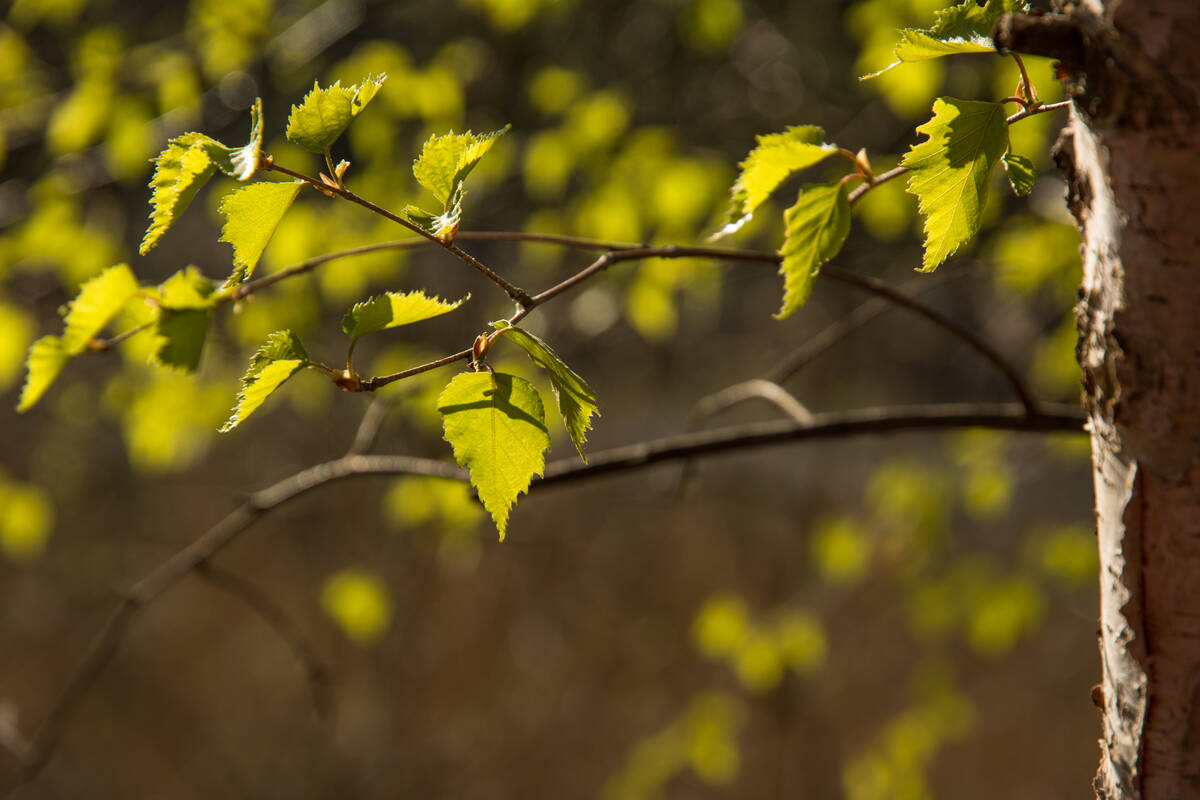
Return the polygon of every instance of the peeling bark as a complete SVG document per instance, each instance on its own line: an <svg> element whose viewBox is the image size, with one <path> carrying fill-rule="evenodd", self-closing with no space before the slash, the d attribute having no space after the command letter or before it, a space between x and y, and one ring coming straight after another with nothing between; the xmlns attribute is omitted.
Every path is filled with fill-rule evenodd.
<svg viewBox="0 0 1200 800"><path fill-rule="evenodd" d="M1068 204L1083 234L1083 280L1077 312L1080 335L1078 353L1084 374L1084 402L1091 430L1101 575L1100 639L1104 725L1095 793L1106 800L1169 800L1200 796L1200 114L1200 1L1185 0L1085 0L1048 15L1006 18L997 29L997 43L1010 49L1060 57L1075 107L1056 154L1069 183Z"/></svg>

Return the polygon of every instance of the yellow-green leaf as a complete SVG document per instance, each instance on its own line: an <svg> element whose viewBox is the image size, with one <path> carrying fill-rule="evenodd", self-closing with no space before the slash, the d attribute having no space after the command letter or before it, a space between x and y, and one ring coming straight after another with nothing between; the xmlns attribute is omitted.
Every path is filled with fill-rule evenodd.
<svg viewBox="0 0 1200 800"><path fill-rule="evenodd" d="M420 290L406 293L389 292L355 304L345 315L342 322L342 330L354 340L368 333L409 324L439 316L454 310L469 299L469 295L455 302L444 301L437 297L429 297Z"/></svg>
<svg viewBox="0 0 1200 800"><path fill-rule="evenodd" d="M65 319L65 328L62 338L62 349L69 355L75 355L83 351L88 344L121 309L124 305L140 288L128 264L119 264L108 268L83 284L78 295L70 304Z"/></svg>
<svg viewBox="0 0 1200 800"><path fill-rule="evenodd" d="M478 372L457 375L444 389L438 400L437 407L443 418L444 437L452 446L457 463L469 469L471 482L497 527L500 539L504 540L510 511L518 496L527 490L533 476L544 471L544 452L550 445L541 398L534 387L523 379L502 373Z"/></svg>
<svg viewBox="0 0 1200 800"><path fill-rule="evenodd" d="M158 290L160 311L155 325L156 347L153 359L161 365L193 372L198 365L215 301L213 294L216 285L194 267L190 266L171 276Z"/></svg>
<svg viewBox="0 0 1200 800"><path fill-rule="evenodd" d="M1006 121L1002 104L940 97L934 103L932 119L916 129L929 137L905 154L902 164L910 169L907 191L919 198L919 209L924 218L925 252L921 271L932 271L973 237L980 227L982 211L986 202L991 170L1009 147Z"/></svg>
<svg viewBox="0 0 1200 800"><path fill-rule="evenodd" d="M414 162L413 173L419 183L433 194L449 210L452 198L470 172L500 137L508 132L510 125L487 134L474 134L470 131L460 134L451 133L439 136L435 135L425 142L420 157Z"/></svg>
<svg viewBox="0 0 1200 800"><path fill-rule="evenodd" d="M893 51L897 61L874 73L862 76L862 80L873 78L900 64L935 59L950 55L976 53L996 53L991 36L996 23L1004 13L1024 13L1030 9L1025 0L987 0L982 6L975 0L964 1L936 13L936 23L928 29L903 29L899 31L900 39Z"/></svg>
<svg viewBox="0 0 1200 800"><path fill-rule="evenodd" d="M837 145L823 143L825 131L817 126L794 126L781 133L757 136L758 144L740 165L741 171L731 190L732 202L723 228L710 238L717 239L735 232L751 219L754 212L782 183L795 173L817 164L838 151Z"/></svg>
<svg viewBox="0 0 1200 800"><path fill-rule="evenodd" d="M356 569L346 569L331 575L322 588L320 598L322 608L341 628L347 637L363 647L375 644L387 631L391 617L391 604L385 584L375 575Z"/></svg>
<svg viewBox="0 0 1200 800"><path fill-rule="evenodd" d="M309 364L308 356L298 338L289 329L272 333L262 347L252 356L248 370L242 379L243 388L238 394L236 406L230 418L221 428L221 432L228 432L242 422L254 411L280 386L297 371Z"/></svg>
<svg viewBox="0 0 1200 800"><path fill-rule="evenodd" d="M804 304L811 295L814 279L824 264L839 252L849 232L851 218L847 183L835 183L826 185L807 185L801 188L796 203L785 212L786 231L780 271L785 283L783 305L775 318L783 320Z"/></svg>
<svg viewBox="0 0 1200 800"><path fill-rule="evenodd" d="M525 350L533 362L544 369L549 375L560 413L570 436L582 459L587 462L583 447L586 441L586 432L590 429L592 416L598 413L598 398L585 380L571 369L544 341L526 330L510 326L506 321L502 320L492 323L502 334Z"/></svg>
<svg viewBox="0 0 1200 800"><path fill-rule="evenodd" d="M340 81L322 89L317 82L299 106L292 106L286 130L288 140L312 152L320 154L325 153L379 90L386 78L385 73L378 76L369 76L357 85L343 87Z"/></svg>
<svg viewBox="0 0 1200 800"><path fill-rule="evenodd" d="M57 377L71 356L64 350L60 338L53 336L43 336L31 345L27 359L27 375L16 410L22 414L36 404Z"/></svg>
<svg viewBox="0 0 1200 800"><path fill-rule="evenodd" d="M1021 197L1028 195L1036 182L1037 172L1035 165L1029 158L1015 154L1007 151L1003 157L1003 164L1008 181L1015 195Z"/></svg>
<svg viewBox="0 0 1200 800"><path fill-rule="evenodd" d="M216 168L205 147L208 143L219 144L210 138L198 133L187 133L170 141L166 149L154 160L155 168L150 184L152 210L150 216L151 221L139 249L139 253L144 255L157 244L179 215L184 212L194 196L214 173Z"/></svg>
<svg viewBox="0 0 1200 800"><path fill-rule="evenodd" d="M220 240L232 244L234 269L226 282L227 287L237 286L249 277L283 217L295 199L303 183L297 182L259 182L235 189L222 199L219 210L226 218Z"/></svg>

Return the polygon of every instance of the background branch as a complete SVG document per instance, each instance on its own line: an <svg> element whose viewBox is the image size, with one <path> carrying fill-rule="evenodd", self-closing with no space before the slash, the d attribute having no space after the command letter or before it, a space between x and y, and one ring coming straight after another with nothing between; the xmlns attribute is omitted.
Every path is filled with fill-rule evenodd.
<svg viewBox="0 0 1200 800"><path fill-rule="evenodd" d="M1047 406L1041 413L1031 414L1024 407L1007 404L951 404L876 408L816 415L806 424L791 421L758 423L684 434L593 453L585 465L573 457L547 463L543 478L532 483L530 493L617 473L637 470L662 462L732 452L785 443L870 434L973 428L1034 432L1082 432L1083 414L1077 407ZM56 748L63 731L94 684L111 661L136 615L191 572L203 569L210 560L265 514L322 486L347 478L376 475L418 475L468 481L467 471L448 462L398 455L348 455L308 468L248 497L238 508L134 584L96 636L75 673L27 749L23 760L25 782L36 776Z"/></svg>

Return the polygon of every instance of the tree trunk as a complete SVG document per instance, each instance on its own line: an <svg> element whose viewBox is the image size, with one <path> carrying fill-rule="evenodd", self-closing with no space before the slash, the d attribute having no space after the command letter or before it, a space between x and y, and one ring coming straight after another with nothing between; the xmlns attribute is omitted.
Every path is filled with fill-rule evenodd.
<svg viewBox="0 0 1200 800"><path fill-rule="evenodd" d="M1084 374L1084 401L1091 431L1101 574L1100 644L1102 667L1103 738L1095 789L1099 798L1159 800L1200 796L1200 269L1200 0L1084 0L1053 15L1004 19L996 34L1001 46L1060 58L1075 105L1055 156L1068 179L1068 203L1083 235L1083 280L1077 312L1080 336L1078 353Z"/></svg>

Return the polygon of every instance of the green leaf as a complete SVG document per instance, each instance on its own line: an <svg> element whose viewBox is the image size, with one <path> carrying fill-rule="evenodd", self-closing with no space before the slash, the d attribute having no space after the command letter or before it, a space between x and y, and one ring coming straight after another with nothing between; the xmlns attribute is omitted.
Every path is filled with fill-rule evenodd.
<svg viewBox="0 0 1200 800"><path fill-rule="evenodd" d="M216 285L194 267L190 266L173 275L159 287L160 313L155 325L157 347L154 354L155 361L161 365L193 372L198 365L215 301L213 295Z"/></svg>
<svg viewBox="0 0 1200 800"><path fill-rule="evenodd" d="M784 213L786 229L780 272L785 282L783 306L775 316L783 320L804 304L811 295L814 279L824 264L839 252L849 232L851 218L847 183L821 184L801 187L796 203Z"/></svg>
<svg viewBox="0 0 1200 800"><path fill-rule="evenodd" d="M906 191L919 197L919 210L924 217L925 253L921 271L932 271L974 236L980 227L982 211L986 202L991 170L1009 147L1007 128L1002 104L939 97L934 103L932 119L915 130L929 138L910 149L901 163L911 170Z"/></svg>
<svg viewBox="0 0 1200 800"><path fill-rule="evenodd" d="M178 215L182 214L198 191L215 172L215 165L206 151L205 143L220 144L199 133L187 133L170 141L166 149L154 160L155 170L149 185L152 190L150 223L138 252L143 255L153 248L174 222Z"/></svg>
<svg viewBox="0 0 1200 800"><path fill-rule="evenodd" d="M1021 197L1028 195L1034 186L1037 176L1036 166L1029 158L1008 152L1003 157L1004 168L1010 185L1015 195Z"/></svg>
<svg viewBox="0 0 1200 800"><path fill-rule="evenodd" d="M460 134L451 133L440 136L435 135L425 142L420 157L414 162L413 172L418 182L432 193L443 205L446 210L450 210L454 195L470 172L500 137L507 133L511 126L505 127L487 134L474 134L470 131Z"/></svg>
<svg viewBox="0 0 1200 800"><path fill-rule="evenodd" d="M27 359L27 376L16 409L18 413L23 413L35 405L57 377L71 356L64 350L60 338L52 336L45 336L38 339L31 345Z"/></svg>
<svg viewBox="0 0 1200 800"><path fill-rule="evenodd" d="M526 330L510 326L507 321L501 320L490 324L505 336L525 350L533 362L545 370L549 375L560 413L568 431L582 459L587 460L583 448L586 441L586 433L591 427L591 417L598 412L598 398L584 379L576 373L542 340Z"/></svg>
<svg viewBox="0 0 1200 800"><path fill-rule="evenodd" d="M342 331L355 340L368 333L409 324L439 316L454 310L469 299L469 295L455 302L444 301L437 297L428 297L420 290L406 293L389 292L355 304L345 315L342 322Z"/></svg>
<svg viewBox="0 0 1200 800"><path fill-rule="evenodd" d="M288 140L312 152L319 154L325 153L379 90L386 79L386 73L378 76L368 76L360 84L344 87L338 82L324 88L315 83L313 88L305 97L300 106L292 106L286 130Z"/></svg>
<svg viewBox="0 0 1200 800"><path fill-rule="evenodd" d="M297 182L260 182L241 187L227 194L222 200L218 210L227 218L219 240L232 244L234 270L226 281L226 287L234 287L245 281L253 271L282 218L293 202L303 184Z"/></svg>
<svg viewBox="0 0 1200 800"><path fill-rule="evenodd" d="M444 437L452 446L457 463L469 469L471 482L496 525L500 539L504 539L510 510L517 497L528 489L532 476L544 471L544 452L550 445L541 398L531 384L521 378L501 373L481 372L459 374L444 389L438 400L437 409L443 416Z"/></svg>
<svg viewBox="0 0 1200 800"><path fill-rule="evenodd" d="M991 36L996 23L1003 14L1028 12L1029 7L1025 0L989 0L982 6L973 0L965 0L958 4L937 12L935 24L927 29L903 29L899 31L900 39L894 51L897 61L874 73L862 76L861 80L873 78L902 63L928 60L956 54L996 53Z"/></svg>
<svg viewBox="0 0 1200 800"><path fill-rule="evenodd" d="M734 233L750 220L755 210L786 180L794 173L815 165L838 151L837 145L823 143L824 130L816 126L795 126L782 133L757 136L758 144L740 165L741 171L731 190L732 202L724 227L710 238L715 240Z"/></svg>
<svg viewBox="0 0 1200 800"><path fill-rule="evenodd" d="M108 268L83 284L78 295L70 304L65 319L65 328L61 342L62 349L69 356L82 352L88 344L121 309L130 298L139 291L139 286L130 268L125 264L119 264Z"/></svg>
<svg viewBox="0 0 1200 800"><path fill-rule="evenodd" d="M228 432L242 422L254 411L280 386L297 371L310 363L307 354L298 338L289 329L272 333L262 347L252 356L248 370L242 379L243 388L238 394L236 406L230 418L221 428L220 432Z"/></svg>

